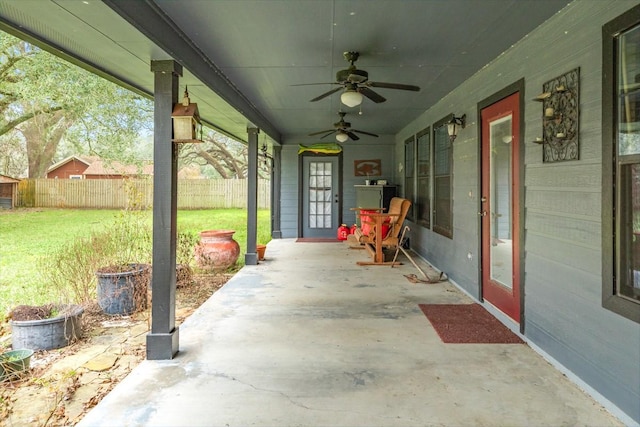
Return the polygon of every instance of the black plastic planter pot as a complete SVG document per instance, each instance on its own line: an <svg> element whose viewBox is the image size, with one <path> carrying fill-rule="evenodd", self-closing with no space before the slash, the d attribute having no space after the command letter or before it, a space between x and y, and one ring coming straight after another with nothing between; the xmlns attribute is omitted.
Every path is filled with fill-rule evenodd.
<svg viewBox="0 0 640 427"><path fill-rule="evenodd" d="M106 314L113 315L129 315L147 307L147 293L149 278L149 272L150 266L146 264L130 264L131 270L122 272L97 272L97 294L98 304Z"/></svg>

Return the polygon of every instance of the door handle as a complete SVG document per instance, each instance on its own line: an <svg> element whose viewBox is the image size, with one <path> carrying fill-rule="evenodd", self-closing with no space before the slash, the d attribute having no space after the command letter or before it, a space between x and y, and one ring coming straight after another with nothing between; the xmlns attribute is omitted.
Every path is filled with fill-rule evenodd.
<svg viewBox="0 0 640 427"><path fill-rule="evenodd" d="M483 217L487 215L487 211L485 210L481 211L483 212L478 212L478 215Z"/></svg>
<svg viewBox="0 0 640 427"><path fill-rule="evenodd" d="M482 198L481 196L481 202L484 203L487 201L487 198L483 196Z"/></svg>

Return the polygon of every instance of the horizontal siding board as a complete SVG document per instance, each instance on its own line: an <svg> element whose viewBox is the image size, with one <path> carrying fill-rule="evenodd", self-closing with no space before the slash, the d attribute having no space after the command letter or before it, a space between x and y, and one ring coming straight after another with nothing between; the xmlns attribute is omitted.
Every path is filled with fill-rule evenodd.
<svg viewBox="0 0 640 427"><path fill-rule="evenodd" d="M526 224L527 234L534 233L549 239L549 244L553 244L556 240L584 247L600 250L601 238L601 230L600 223L596 221L589 221L575 217L565 216L553 216L552 213L540 213L528 211Z"/></svg>
<svg viewBox="0 0 640 427"><path fill-rule="evenodd" d="M547 268L540 265L546 262L557 262L592 275L600 277L601 271L601 256L599 248L589 248L575 245L571 242L557 241L552 242L545 236L529 232L526 234L527 271L531 271L532 268ZM530 256L535 256L539 258L537 263L533 267L529 261Z"/></svg>
<svg viewBox="0 0 640 427"><path fill-rule="evenodd" d="M622 376L612 375L600 368L604 365L609 365L615 362L619 356L608 360L603 363L594 363L593 359L587 354L574 351L566 346L559 338L551 334L543 327L533 322L529 322L527 330L527 336L548 354L564 366L571 366L574 374L601 394L607 397L615 396L615 405L628 415L635 420L640 420L640 396L634 383L626 381L629 377L625 372ZM624 378L626 382L621 386L618 378ZM638 371L634 367L631 372Z"/></svg>
<svg viewBox="0 0 640 427"><path fill-rule="evenodd" d="M281 184L280 205L281 211L281 227L282 237L297 237L298 233L297 221L298 213L298 162L297 145L284 145L281 152L282 157Z"/></svg>
<svg viewBox="0 0 640 427"><path fill-rule="evenodd" d="M557 303L556 291L570 294L571 299L581 302L588 307L587 311L591 311L594 306L599 306L601 297L600 284L600 277L592 272L570 266L549 257L539 256L531 252L527 252L526 278L528 286L536 283L535 287L527 287L527 298L539 295L553 297L549 299L549 304ZM545 292L552 288L554 292ZM532 301L527 301L527 304L534 302L536 298ZM579 309L576 313L584 314Z"/></svg>
<svg viewBox="0 0 640 427"><path fill-rule="evenodd" d="M564 354L569 353L590 367L587 370L597 370L610 382L618 378L618 385L626 392L637 394L637 386L640 382L640 337L631 337L624 333L624 329L619 327L622 319L611 313L609 322L603 324L599 318L592 315L599 307L599 302L584 299L584 292L575 291L580 284L564 287L560 280L550 276L547 269L536 269L534 273L527 275L528 295L526 315L529 326L545 331L562 345ZM619 355L614 362L606 352ZM634 351L629 349L630 344L636 346Z"/></svg>
<svg viewBox="0 0 640 427"><path fill-rule="evenodd" d="M530 186L551 188L560 187L583 188L601 188L601 164L589 164L579 161L573 161L571 162L564 162L554 168L546 167L527 167L526 172L526 187Z"/></svg>
<svg viewBox="0 0 640 427"><path fill-rule="evenodd" d="M581 215L599 220L601 215L601 194L596 192L578 192L574 191L568 192L541 191L537 190L528 190L526 196L526 205L528 209L534 209L538 211L551 212L558 212Z"/></svg>

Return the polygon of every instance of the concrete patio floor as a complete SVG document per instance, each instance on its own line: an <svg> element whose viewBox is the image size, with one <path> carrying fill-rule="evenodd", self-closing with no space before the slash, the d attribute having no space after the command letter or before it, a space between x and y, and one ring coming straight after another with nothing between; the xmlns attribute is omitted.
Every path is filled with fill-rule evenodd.
<svg viewBox="0 0 640 427"><path fill-rule="evenodd" d="M419 273L404 257L402 267L357 266L356 261L366 259L365 251L351 250L344 243L296 243L293 238L270 241L264 263L243 268L180 327L180 354L171 361L144 361L82 420L80 426L494 426L614 426L623 424L526 344L443 344L417 304L424 303L467 303L473 300L450 283L412 283L402 275Z"/></svg>

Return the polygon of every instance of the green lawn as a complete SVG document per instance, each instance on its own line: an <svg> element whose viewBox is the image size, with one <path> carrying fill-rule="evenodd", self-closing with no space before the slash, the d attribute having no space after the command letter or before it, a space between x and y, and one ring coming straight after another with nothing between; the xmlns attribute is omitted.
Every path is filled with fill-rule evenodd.
<svg viewBox="0 0 640 427"><path fill-rule="evenodd" d="M114 210L35 209L17 209L15 210L0 210L0 319L14 306L20 304L38 305L55 301L57 293L41 279L39 272L40 261L76 236L86 236L113 221L118 211ZM238 260L238 265L243 265L246 248L246 209L217 209L208 210L178 211L178 231L182 232L189 231L196 232L213 229L235 229L234 239L240 244L241 254ZM266 210L258 210L258 243L267 243L270 239L270 212ZM148 217L151 224L151 214L149 210Z"/></svg>

